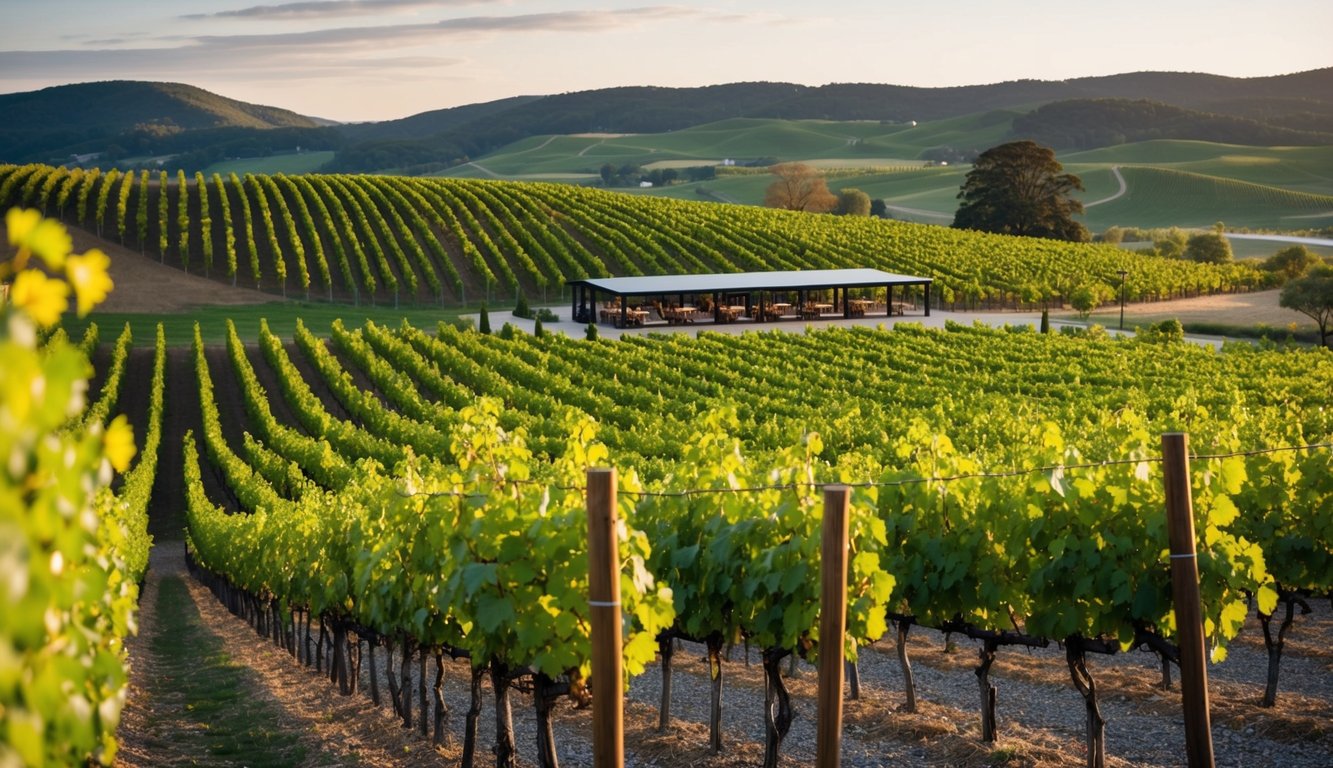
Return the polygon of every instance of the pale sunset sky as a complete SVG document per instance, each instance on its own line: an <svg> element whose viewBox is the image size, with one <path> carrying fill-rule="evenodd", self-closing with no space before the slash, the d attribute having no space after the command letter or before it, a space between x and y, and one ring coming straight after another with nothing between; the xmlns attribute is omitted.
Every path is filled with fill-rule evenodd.
<svg viewBox="0 0 1333 768"><path fill-rule="evenodd" d="M952 86L1026 79L1054 80L1148 70L1201 72L1238 77L1275 75L1333 66L1333 1L1322 0L1126 0L1098 3L1065 0L904 2L856 0L688 0L655 4L650 0L132 0L0 0L0 94L69 83L119 79L185 82L229 97L342 121L380 120L511 96L548 94L625 85L696 86L742 81L779 81L818 85L833 82L868 82L923 86Z"/></svg>

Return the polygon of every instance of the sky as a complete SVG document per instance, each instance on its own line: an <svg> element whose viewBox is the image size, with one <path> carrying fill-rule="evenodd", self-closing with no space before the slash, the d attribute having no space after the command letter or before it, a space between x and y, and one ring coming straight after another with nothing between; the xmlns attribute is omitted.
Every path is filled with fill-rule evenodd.
<svg viewBox="0 0 1333 768"><path fill-rule="evenodd" d="M1333 66L1333 2L1326 0L1122 0L1106 3L1064 0L894 2L890 0L675 0L372 0L0 0L0 94L70 83L120 79L183 82L232 98L340 121L388 120L431 110L519 95L540 95L630 85L685 87L744 81L778 81L817 85L835 82L866 82L938 87L1030 79L1056 80L1148 70L1202 72L1237 77L1262 77Z"/></svg>

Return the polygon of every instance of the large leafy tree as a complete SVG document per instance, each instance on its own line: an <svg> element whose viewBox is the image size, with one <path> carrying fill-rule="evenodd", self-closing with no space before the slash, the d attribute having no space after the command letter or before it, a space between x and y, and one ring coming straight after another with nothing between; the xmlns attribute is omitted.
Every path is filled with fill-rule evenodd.
<svg viewBox="0 0 1333 768"><path fill-rule="evenodd" d="M829 191L824 177L815 169L803 163L781 163L771 167L770 172L778 178L766 189L765 206L790 210L824 213L833 210L839 199Z"/></svg>
<svg viewBox="0 0 1333 768"><path fill-rule="evenodd" d="M1296 244L1280 250L1265 260L1262 266L1265 270L1279 274L1285 280L1291 280L1302 276L1313 267L1318 266L1321 262L1318 256L1311 252L1302 244Z"/></svg>
<svg viewBox="0 0 1333 768"><path fill-rule="evenodd" d="M1282 290L1279 299L1280 306L1298 311L1312 318L1319 326L1322 345L1333 348L1330 337L1333 336L1333 267L1321 266L1310 270L1305 276L1288 282Z"/></svg>
<svg viewBox="0 0 1333 768"><path fill-rule="evenodd" d="M1185 258L1199 262L1221 264L1230 263L1234 259L1230 244L1224 235L1218 232L1208 232L1191 235L1187 242L1184 254Z"/></svg>
<svg viewBox="0 0 1333 768"><path fill-rule="evenodd" d="M1005 234L1022 235L1083 242L1090 239L1089 231L1072 217L1083 212L1082 203L1070 195L1084 189L1079 177L1063 172L1063 167L1055 158L1053 150L1030 141L1019 141L996 146L981 154L968 174L958 196L963 201L955 215L953 227Z"/></svg>

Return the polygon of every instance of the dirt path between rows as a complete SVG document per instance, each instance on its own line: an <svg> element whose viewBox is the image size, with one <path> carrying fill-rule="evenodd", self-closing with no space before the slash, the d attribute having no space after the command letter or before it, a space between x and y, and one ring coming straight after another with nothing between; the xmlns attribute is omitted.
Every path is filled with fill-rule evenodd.
<svg viewBox="0 0 1333 768"><path fill-rule="evenodd" d="M185 570L183 543L176 541L155 546L140 605L139 621L143 631L128 643L131 662L129 693L119 732L121 747L115 765L122 767L257 765L341 766L445 766L455 762L399 727L398 721L363 697L332 696L326 681L296 665L286 653L259 638L247 624L236 619ZM198 662L187 667L163 650L166 631L183 631L161 611L174 609L185 616L187 633L198 636ZM191 690L190 679L204 674L229 676L234 693L214 684L201 694Z"/></svg>

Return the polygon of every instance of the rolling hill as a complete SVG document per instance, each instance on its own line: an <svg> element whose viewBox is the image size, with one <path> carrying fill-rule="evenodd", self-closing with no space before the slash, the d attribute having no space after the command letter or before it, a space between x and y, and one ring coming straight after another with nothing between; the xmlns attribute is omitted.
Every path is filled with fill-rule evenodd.
<svg viewBox="0 0 1333 768"><path fill-rule="evenodd" d="M1013 131L1017 135L1057 149L1085 149L1160 139L1187 139L1257 146L1304 146L1333 145L1333 132L1298 130L1250 118L1204 112L1146 100L1108 99L1076 99L1049 103L1013 120Z"/></svg>
<svg viewBox="0 0 1333 768"><path fill-rule="evenodd" d="M592 133L663 133L739 117L797 120L864 121L911 124L997 111L1027 112L1041 105L1071 99L1140 99L1199 112L1196 121L1217 122L1211 113L1253 123L1271 135L1333 134L1333 68L1288 75L1243 79L1191 73L1135 73L1057 81L1026 80L986 85L934 88L871 84L833 84L815 87L783 83L744 83L698 88L616 88L547 96L489 112L483 120L455 122L446 133L406 135L401 120L382 129L370 126L360 131L353 144L340 153L331 170L376 170L365 162L377 156L370 148L389 142L400 156L409 156L417 164L453 164L463 158L473 158L520 139L536 135ZM1173 138L1211 138L1183 130ZM452 110L440 110L432 120L444 120ZM1320 138L1308 138L1301 143L1320 143ZM424 119L420 125L439 125Z"/></svg>
<svg viewBox="0 0 1333 768"><path fill-rule="evenodd" d="M317 129L322 122L283 109L240 102L186 84L131 81L109 81L58 86L30 92L0 95L0 113L8 116L0 127L0 158L7 160L28 160L78 152L104 152L112 145L129 146L139 138L165 137L187 132L227 129L261 130L283 128Z"/></svg>
<svg viewBox="0 0 1333 768"><path fill-rule="evenodd" d="M422 113L395 121L331 126L283 110L237 102L185 85L107 81L0 97L0 104L12 118L0 132L0 159L66 163L72 154L91 155L101 169L169 166L225 173L385 172L466 178L599 183L605 166L644 195L760 205L768 180L760 167L687 172L731 159L743 166L798 159L826 169L834 191L851 185L887 202L894 217L937 224L951 221L966 163L980 151L1013 138L1033 138L1061 149L1060 159L1085 179L1086 224L1095 231L1110 226L1207 225L1219 220L1258 229L1326 228L1333 213L1333 72L1332 68L1277 77L1242 79L1178 73L1139 73L1056 82L1026 81L953 88L921 88L868 84L836 84L816 88L782 83L739 83L701 88L619 88L535 97L520 97ZM638 190L636 168L649 172L672 170L683 183ZM1126 168L1127 188L1120 194L1116 166ZM1184 199L1160 199L1165 188ZM1148 166L1174 174L1138 173Z"/></svg>
<svg viewBox="0 0 1333 768"><path fill-rule="evenodd" d="M1011 135L1014 120L1042 106L1077 100L1066 108L1049 106L1037 122L1055 136L1077 135L1079 148L1150 138L1224 140L1233 143L1320 144L1333 133L1333 67L1301 73L1257 78L1232 78L1193 73L1144 72L1056 81L1031 80L942 88L853 83L812 86L768 82L727 84L695 88L625 87L541 96L525 96L420 113L399 120L321 127L319 121L279 109L241 103L187 85L133 82L89 83L0 96L0 108L10 118L0 132L0 162L65 162L71 154L107 153L110 161L139 156L188 155L172 164L201 169L223 157L256 156L295 148L337 151L325 170L364 172L396 171L416 174L442 170L531 137L591 133L665 134L741 118L868 123L939 131L951 121L979 115L1002 116L1008 130L998 130L991 140ZM1150 121L1139 109L1128 124L1114 131L1088 132L1088 100L1153 101ZM961 146L951 135L914 136L904 131L881 150L891 157L919 157L923 146ZM728 155L765 156L766 151L735 146ZM893 144L908 141L917 153L904 156ZM1169 113L1170 132L1157 125Z"/></svg>
<svg viewBox="0 0 1333 768"><path fill-rule="evenodd" d="M786 83L742 83L694 88L612 88L493 103L503 107L484 116L500 130L523 135L594 132L661 133L734 117L910 122L942 119L995 110L1027 110L1044 103L1072 99L1143 99L1281 125L1291 115L1318 115L1325 126L1333 126L1333 68L1296 74L1257 78L1234 78L1192 73L1137 73L1056 81L1026 80L984 85L936 88L873 84L833 84L815 87ZM366 125L358 131L357 139L425 139L438 132L437 124L423 120L429 114L440 120L457 110L441 110L409 118L424 130L416 134L403 130L408 120ZM465 130L470 123L461 120L448 127L454 130ZM474 112L479 104L456 109Z"/></svg>

